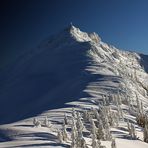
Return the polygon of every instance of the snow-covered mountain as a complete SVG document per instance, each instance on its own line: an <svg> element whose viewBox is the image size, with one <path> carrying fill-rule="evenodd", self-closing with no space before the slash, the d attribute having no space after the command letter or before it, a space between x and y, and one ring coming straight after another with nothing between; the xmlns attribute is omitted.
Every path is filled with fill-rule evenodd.
<svg viewBox="0 0 148 148"><path fill-rule="evenodd" d="M37 48L27 51L19 56L16 61L1 71L0 76L0 140L6 142L1 142L0 147L31 147L35 146L50 147L69 147L70 143L70 140L64 144L59 144L57 138L57 129L61 129L62 121L64 117L64 113L68 113L69 121L71 117L72 107L79 111L96 109L100 108L99 103L102 107L102 103L105 98L109 100L108 105L111 109L118 111L114 103L115 98L120 99L120 107L124 115L124 120L119 122L119 126L113 129L112 130L113 135L117 140L117 148L130 147L144 148L148 147L148 144L144 143L139 140L129 140L123 136L128 135L126 128L128 120L135 124L137 133L140 139L142 139L142 128L137 125L136 120L136 114L134 110L137 106L137 99L143 104L144 114L148 109L148 65L148 56L132 52L124 51L120 50L101 41L101 38L95 33L87 33L80 31L80 29L70 25L58 34L52 36L48 39L43 41ZM46 115L52 124L52 128L43 127L37 128L33 128L33 117L37 116L40 121L43 121ZM90 136L85 135L86 143L88 143L88 147L90 147ZM110 142L103 141L104 145L110 148ZM128 106L132 106L133 111L129 111Z"/></svg>

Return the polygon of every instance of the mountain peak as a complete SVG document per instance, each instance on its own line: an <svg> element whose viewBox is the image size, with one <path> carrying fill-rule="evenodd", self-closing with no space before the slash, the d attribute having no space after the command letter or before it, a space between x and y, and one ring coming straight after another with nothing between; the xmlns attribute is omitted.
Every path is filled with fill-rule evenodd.
<svg viewBox="0 0 148 148"><path fill-rule="evenodd" d="M94 32L92 33L88 33L81 31L79 28L75 27L71 22L70 24L65 30L69 32L67 33L71 33L70 34L76 41L83 42L91 41L97 43L98 43L102 40L101 39L98 34Z"/></svg>

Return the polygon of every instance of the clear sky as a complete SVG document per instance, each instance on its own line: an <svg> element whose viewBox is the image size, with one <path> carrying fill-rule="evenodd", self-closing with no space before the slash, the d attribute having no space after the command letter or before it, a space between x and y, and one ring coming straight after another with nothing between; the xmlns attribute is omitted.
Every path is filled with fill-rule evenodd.
<svg viewBox="0 0 148 148"><path fill-rule="evenodd" d="M121 49L136 51L142 53L148 54L148 0L1 0L0 3L0 13L1 11L0 20L0 66L7 62L16 55L20 52L27 49L36 47L40 42L48 37L52 34L60 31L72 22L75 26L80 28L82 31L91 32L95 32L99 34L103 41L113 45Z"/></svg>

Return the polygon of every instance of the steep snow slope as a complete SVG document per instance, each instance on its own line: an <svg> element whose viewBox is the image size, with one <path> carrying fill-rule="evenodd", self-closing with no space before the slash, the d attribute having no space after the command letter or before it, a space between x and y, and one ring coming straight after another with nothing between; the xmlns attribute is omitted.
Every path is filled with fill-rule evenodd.
<svg viewBox="0 0 148 148"><path fill-rule="evenodd" d="M0 147L27 147L40 146L44 147L48 146L52 147L68 147L68 144L64 145L59 145L56 136L56 129L60 128L60 124L62 123L64 113L67 112L71 116L71 107L75 106L77 110L82 110L85 108L98 107L96 103L101 99L104 94L109 96L121 94L119 95L126 100L130 96L133 105L136 105L136 98L143 102L145 110L148 110L148 86L147 82L148 76L147 72L148 56L130 52L118 50L114 47L102 42L98 35L94 33L90 34L82 32L77 28L73 26L69 26L68 28L56 35L51 37L43 42L35 49L30 50L18 57L16 61L6 68L0 73L0 123L4 125L0 125L0 141L9 141L9 142L4 142L0 144ZM38 128L32 128L32 119L36 114L41 121L47 115L52 123L54 128L48 129L44 127ZM138 141L136 143L137 147L146 148L148 145L142 142ZM124 142L122 137L117 143L118 147L121 148ZM125 119L136 119L127 112L125 115ZM133 147L136 147L132 140L128 145L132 144ZM121 123L121 127L126 126L126 123ZM142 138L141 131L139 133L140 140ZM126 109L125 104L121 108ZM127 146L127 141L123 147ZM8 140L15 140L11 142ZM118 134L117 137L122 135Z"/></svg>
<svg viewBox="0 0 148 148"><path fill-rule="evenodd" d="M83 42L90 40L86 33L83 33L74 28L68 28L42 45L38 48L23 55L12 65L5 70L1 75L1 86L0 103L2 107L0 110L1 123L5 123L15 121L34 115L48 109L56 108L61 107L68 101L79 99L83 95L83 91L89 82L95 80L96 76L91 75L84 70L89 64L91 60L87 55L87 53L91 46L88 42ZM16 110L17 105L17 112L11 112L10 116L10 110Z"/></svg>

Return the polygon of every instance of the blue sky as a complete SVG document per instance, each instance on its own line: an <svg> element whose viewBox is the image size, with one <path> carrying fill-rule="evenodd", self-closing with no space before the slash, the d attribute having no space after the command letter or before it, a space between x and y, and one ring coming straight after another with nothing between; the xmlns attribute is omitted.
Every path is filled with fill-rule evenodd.
<svg viewBox="0 0 148 148"><path fill-rule="evenodd" d="M0 35L1 33L0 46L1 44L0 51L1 64L9 61L8 59L14 58L17 53L21 52L27 49L36 47L40 42L50 36L51 34L59 32L72 22L77 27L79 27L82 31L91 32L95 32L99 34L103 41L113 45L121 49L136 51L141 53L148 54L148 1L146 0L1 0L0 2L1 12Z"/></svg>

